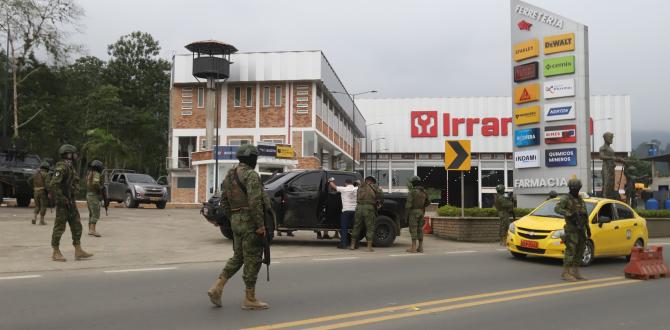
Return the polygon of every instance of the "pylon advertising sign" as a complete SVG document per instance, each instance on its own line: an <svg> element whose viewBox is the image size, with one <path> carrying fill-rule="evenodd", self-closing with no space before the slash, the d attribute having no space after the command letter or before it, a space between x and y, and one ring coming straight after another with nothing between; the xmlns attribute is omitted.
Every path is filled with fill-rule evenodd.
<svg viewBox="0 0 670 330"><path fill-rule="evenodd" d="M591 191L589 119L588 27L543 9L518 0L511 0L511 85L515 118L513 122L515 166L514 175L514 188L519 207L536 207L550 191L567 192L567 181L574 176L581 179L585 191ZM533 69L539 63L542 67L542 72L536 75Z"/></svg>

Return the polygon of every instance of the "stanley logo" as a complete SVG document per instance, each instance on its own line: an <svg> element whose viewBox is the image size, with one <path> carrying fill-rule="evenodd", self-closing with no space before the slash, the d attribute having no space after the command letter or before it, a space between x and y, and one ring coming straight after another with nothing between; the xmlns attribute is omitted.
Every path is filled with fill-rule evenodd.
<svg viewBox="0 0 670 330"><path fill-rule="evenodd" d="M539 100L539 84L530 84L522 86L516 87L514 90L514 100L516 104L531 102Z"/></svg>
<svg viewBox="0 0 670 330"><path fill-rule="evenodd" d="M525 59L539 56L539 39L532 39L517 44L513 46L513 57L514 61L520 61Z"/></svg>
<svg viewBox="0 0 670 330"><path fill-rule="evenodd" d="M546 37L544 39L544 54L551 54L569 51L573 51L575 48L575 38L574 33L568 33L564 34Z"/></svg>

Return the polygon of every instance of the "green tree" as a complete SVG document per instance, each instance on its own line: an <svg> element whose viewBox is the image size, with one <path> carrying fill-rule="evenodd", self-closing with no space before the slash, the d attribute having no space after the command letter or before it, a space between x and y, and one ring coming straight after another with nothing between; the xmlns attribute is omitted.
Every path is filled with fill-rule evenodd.
<svg viewBox="0 0 670 330"><path fill-rule="evenodd" d="M86 141L82 147L82 155L85 159L85 164L94 159L100 160L109 168L122 168L125 166L124 161L127 155L127 147L119 139L102 128L97 128L86 131Z"/></svg>
<svg viewBox="0 0 670 330"><path fill-rule="evenodd" d="M36 53L42 52L55 62L63 61L73 46L65 42L67 34L64 28L77 22L82 13L80 7L71 0L5 0L0 3L0 31L9 44L9 58L11 66L12 84L13 132L14 137L19 137L19 128L25 125L47 108L43 107L28 109L24 112L19 106L19 89L23 89L23 85L36 71L45 67L40 65L32 65L30 70L25 70L32 62L36 62ZM28 119L20 124L20 117L25 114Z"/></svg>

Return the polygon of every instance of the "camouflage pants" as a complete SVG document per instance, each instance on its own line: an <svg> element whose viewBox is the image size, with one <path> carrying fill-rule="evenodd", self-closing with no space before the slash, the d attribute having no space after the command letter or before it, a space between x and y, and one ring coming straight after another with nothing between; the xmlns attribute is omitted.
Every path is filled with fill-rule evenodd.
<svg viewBox="0 0 670 330"><path fill-rule="evenodd" d="M425 222L424 219L424 214L423 210L415 209L409 211L408 220L409 230L412 240L423 240L423 227Z"/></svg>
<svg viewBox="0 0 670 330"><path fill-rule="evenodd" d="M506 236L509 229L510 223L511 223L509 214L505 213L499 213L499 237L502 238Z"/></svg>
<svg viewBox="0 0 670 330"><path fill-rule="evenodd" d="M580 266L583 256L585 250L586 242L587 237L585 231L570 225L566 225L564 228L565 233L563 240L566 246L564 254L564 266Z"/></svg>
<svg viewBox="0 0 670 330"><path fill-rule="evenodd" d="M76 207L76 204L72 202L68 205L67 203L59 201L56 206L56 218L55 218L51 243L52 247L59 247L61 238L66 229L66 225L69 224L73 242L73 245L80 245L80 241L82 233L82 227L79 213Z"/></svg>
<svg viewBox="0 0 670 330"><path fill-rule="evenodd" d="M89 223L92 224L96 224L100 218L100 212L101 204L100 199L98 195L94 193L87 193L86 197L87 199L87 204L89 212Z"/></svg>
<svg viewBox="0 0 670 330"><path fill-rule="evenodd" d="M359 204L356 208L355 215L355 221L354 226L352 232L352 241L357 243L361 236L362 227L365 226L366 231L365 235L366 241L372 241L374 236L374 225L376 214L375 206L371 205L363 205Z"/></svg>
<svg viewBox="0 0 670 330"><path fill-rule="evenodd" d="M243 278L246 288L255 288L258 274L261 268L261 264L263 251L263 242L261 237L255 233L256 227L255 221L245 212L237 212L232 215L231 220L231 225L233 232L233 243L234 255L229 259L220 275L228 279L232 278L241 267L244 266L243 273Z"/></svg>
<svg viewBox="0 0 670 330"><path fill-rule="evenodd" d="M43 190L38 190L34 191L34 195L35 207L34 214L36 215L38 214L43 217L46 213L46 210L48 206L48 199L46 191L42 189Z"/></svg>

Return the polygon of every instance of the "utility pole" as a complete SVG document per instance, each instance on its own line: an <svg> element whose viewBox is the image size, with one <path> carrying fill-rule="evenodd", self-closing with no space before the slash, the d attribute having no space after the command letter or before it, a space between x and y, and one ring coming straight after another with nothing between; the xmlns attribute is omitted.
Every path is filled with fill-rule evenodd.
<svg viewBox="0 0 670 330"><path fill-rule="evenodd" d="M5 74L3 75L4 89L3 102L2 129L2 137L9 137L8 131L9 129L8 125L9 111L10 102L9 104L9 71L10 67L9 62L9 50L10 28L8 23L7 28L6 50L5 57ZM9 23L9 13L6 21Z"/></svg>

